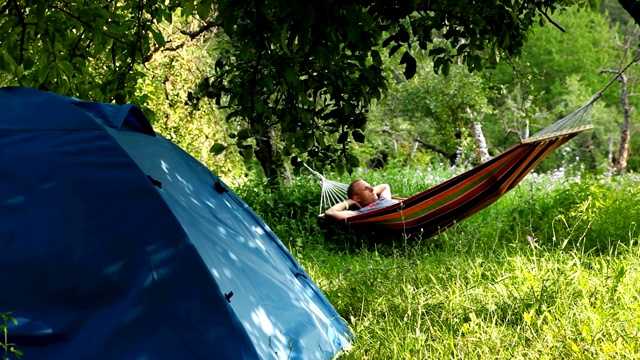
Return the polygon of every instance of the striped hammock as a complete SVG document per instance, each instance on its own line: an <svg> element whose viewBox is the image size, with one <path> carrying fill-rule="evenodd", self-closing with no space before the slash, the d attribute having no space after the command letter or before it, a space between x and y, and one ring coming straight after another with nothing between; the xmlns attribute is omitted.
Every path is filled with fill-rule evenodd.
<svg viewBox="0 0 640 360"><path fill-rule="evenodd" d="M588 116L595 101L600 96L599 92L587 104L539 132L488 161L447 181L390 206L348 218L344 221L352 226L380 229L407 235L418 235L424 238L433 236L441 232L490 205L518 184L533 168L553 151L581 132L593 128L588 122ZM328 180L318 173L309 169L322 179L321 211L345 199L347 185Z"/></svg>

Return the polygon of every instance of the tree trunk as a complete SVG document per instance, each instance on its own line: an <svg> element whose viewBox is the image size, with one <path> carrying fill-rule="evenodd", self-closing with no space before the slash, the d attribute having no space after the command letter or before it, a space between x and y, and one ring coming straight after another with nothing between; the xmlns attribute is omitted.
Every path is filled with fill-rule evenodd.
<svg viewBox="0 0 640 360"><path fill-rule="evenodd" d="M255 151L256 160L258 160L270 186L279 186L283 183L285 172L286 174L284 161L277 150L273 132L269 130L262 136L256 138L257 145Z"/></svg>
<svg viewBox="0 0 640 360"><path fill-rule="evenodd" d="M486 141L486 139L482 131L481 123L477 122L473 122L472 127L472 132L476 142L476 156L479 163L482 163L486 161L490 158Z"/></svg>
<svg viewBox="0 0 640 360"><path fill-rule="evenodd" d="M522 139L528 139L530 136L530 121L528 117L526 118L525 119L525 126L522 132Z"/></svg>
<svg viewBox="0 0 640 360"><path fill-rule="evenodd" d="M480 163L487 161L490 157L488 153L488 149L485 136L482 131L482 127L480 123L474 120L474 116L469 107L466 108L467 113L472 121L473 121L471 129L472 134L476 142L475 154L478 161Z"/></svg>
<svg viewBox="0 0 640 360"><path fill-rule="evenodd" d="M621 135L619 152L615 167L617 173L622 173L626 171L627 164L629 153L630 132L631 116L631 108L628 101L627 84L627 79L625 75L621 74L619 79L621 83L621 101L624 114L624 118Z"/></svg>
<svg viewBox="0 0 640 360"><path fill-rule="evenodd" d="M409 167L414 154L415 154L420 143L419 139L415 139L405 163L405 167Z"/></svg>
<svg viewBox="0 0 640 360"><path fill-rule="evenodd" d="M388 134L393 144L393 150L394 155L397 155L398 153L398 142L395 135L393 133L389 128L390 127L385 127L380 131L383 133Z"/></svg>
<svg viewBox="0 0 640 360"><path fill-rule="evenodd" d="M288 186L292 186L292 177L289 165L286 161L282 161L283 169L282 177L282 181L283 185Z"/></svg>

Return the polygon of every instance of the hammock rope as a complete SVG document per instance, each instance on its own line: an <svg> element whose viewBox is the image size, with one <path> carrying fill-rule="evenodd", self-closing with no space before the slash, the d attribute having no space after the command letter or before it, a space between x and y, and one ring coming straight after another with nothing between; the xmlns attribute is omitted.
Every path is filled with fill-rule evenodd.
<svg viewBox="0 0 640 360"><path fill-rule="evenodd" d="M594 128L588 121L589 116L594 104L609 87L631 66L640 60L640 51L638 51L632 60L622 69L615 74L604 87L600 90L584 105L578 109L532 136L526 139L521 140L521 143L528 143L540 141L557 137L569 134L575 131L584 131Z"/></svg>
<svg viewBox="0 0 640 360"><path fill-rule="evenodd" d="M314 170L304 163L302 163L310 172L318 177L321 181L321 193L320 210L319 215L325 214L323 209L327 209L338 203L347 201L347 193L348 185L346 184L330 180L329 180L321 174Z"/></svg>
<svg viewBox="0 0 640 360"><path fill-rule="evenodd" d="M571 133L577 131L579 132L592 129L593 125L588 120L592 109L596 101L600 96L600 91L587 103L571 113L528 138L521 140L521 143L532 143L563 136Z"/></svg>

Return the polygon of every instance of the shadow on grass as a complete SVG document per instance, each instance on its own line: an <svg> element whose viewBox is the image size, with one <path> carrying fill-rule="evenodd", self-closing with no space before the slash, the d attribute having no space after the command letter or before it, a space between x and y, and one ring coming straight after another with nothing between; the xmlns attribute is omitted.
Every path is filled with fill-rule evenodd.
<svg viewBox="0 0 640 360"><path fill-rule="evenodd" d="M320 217L318 220L318 224L325 243L325 248L334 251L344 253L352 253L363 250L368 251L375 251L382 255L395 255L398 249L405 249L414 245L427 246L432 249L443 248L443 244L439 237L432 237L427 241L419 235L411 236L392 231L371 227L349 225L343 222L333 220Z"/></svg>

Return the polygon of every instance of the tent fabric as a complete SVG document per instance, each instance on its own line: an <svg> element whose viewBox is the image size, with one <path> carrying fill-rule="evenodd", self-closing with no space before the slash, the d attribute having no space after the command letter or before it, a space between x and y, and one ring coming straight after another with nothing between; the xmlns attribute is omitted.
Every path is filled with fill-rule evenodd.
<svg viewBox="0 0 640 360"><path fill-rule="evenodd" d="M9 312L20 321L9 329L9 339L29 359L329 359L348 346L352 336L349 329L304 270L264 222L240 198L202 164L156 133L138 107L88 102L27 88L11 87L0 89L0 312Z"/></svg>

